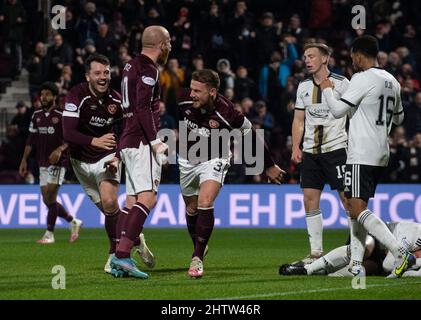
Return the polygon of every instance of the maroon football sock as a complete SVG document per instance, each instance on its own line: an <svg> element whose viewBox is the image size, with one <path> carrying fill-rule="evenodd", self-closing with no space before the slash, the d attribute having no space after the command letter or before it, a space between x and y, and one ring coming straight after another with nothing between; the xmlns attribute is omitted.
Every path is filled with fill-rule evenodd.
<svg viewBox="0 0 421 320"><path fill-rule="evenodd" d="M124 207L124 208L120 210L120 213L118 217L116 229L116 242L118 243L120 240L121 236L121 232L128 216L129 209L126 207Z"/></svg>
<svg viewBox="0 0 421 320"><path fill-rule="evenodd" d="M47 230L53 232L55 227L57 216L57 203L54 203L47 206L48 210L47 217Z"/></svg>
<svg viewBox="0 0 421 320"><path fill-rule="evenodd" d="M68 222L70 222L74 219L73 216L69 214L66 210L60 203L56 202L57 204L57 215L62 218L63 218Z"/></svg>
<svg viewBox="0 0 421 320"><path fill-rule="evenodd" d="M204 251L212 233L214 226L215 219L214 216L214 208L198 208L198 216L196 224L196 230L195 228L196 238L195 249L192 257L196 256L203 260Z"/></svg>
<svg viewBox="0 0 421 320"><path fill-rule="evenodd" d="M124 207L121 211L121 213L118 218L117 225L117 243L119 243L121 236L121 231L123 230L123 226L125 225L127 217L128 217L128 212L131 210L126 207ZM138 235L135 240L133 245L135 246L139 246L140 244L140 239Z"/></svg>
<svg viewBox="0 0 421 320"><path fill-rule="evenodd" d="M198 218L199 214L197 212L193 215L190 215L186 210L186 222L188 231L193 242L193 246L195 247L196 237L196 225Z"/></svg>
<svg viewBox="0 0 421 320"><path fill-rule="evenodd" d="M119 219L120 214L120 210L118 208L115 213L111 214L106 214L105 217L105 227L107 235L109 239L110 246L109 250L109 254L115 253L116 249L117 241L117 223Z"/></svg>
<svg viewBox="0 0 421 320"><path fill-rule="evenodd" d="M130 210L126 218L121 234L121 238L116 251L116 258L130 258L130 252L133 246L136 239L139 235L143 229L143 226L149 213L149 209L141 203L137 202L133 206Z"/></svg>

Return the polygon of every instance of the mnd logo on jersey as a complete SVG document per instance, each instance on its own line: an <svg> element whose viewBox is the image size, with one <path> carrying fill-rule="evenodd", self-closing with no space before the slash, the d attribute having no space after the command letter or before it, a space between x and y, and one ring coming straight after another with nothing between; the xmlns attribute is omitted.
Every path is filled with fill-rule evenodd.
<svg viewBox="0 0 421 320"><path fill-rule="evenodd" d="M96 116L92 116L89 122L89 124L93 126L100 127L108 126L112 123L113 119L113 118L104 119L104 118Z"/></svg>

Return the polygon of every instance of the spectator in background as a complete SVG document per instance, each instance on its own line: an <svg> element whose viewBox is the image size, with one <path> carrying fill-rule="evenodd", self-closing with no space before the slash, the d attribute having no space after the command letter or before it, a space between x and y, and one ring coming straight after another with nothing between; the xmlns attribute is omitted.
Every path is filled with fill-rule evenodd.
<svg viewBox="0 0 421 320"><path fill-rule="evenodd" d="M72 65L73 61L73 51L71 47L67 44L63 42L63 37L58 33L53 36L53 45L48 48L46 58L46 70L47 80L55 82L61 74L62 69L65 64Z"/></svg>
<svg viewBox="0 0 421 320"><path fill-rule="evenodd" d="M393 51L389 53L388 65L387 63L386 67L386 71L390 72L392 75L396 76L398 73L402 63L400 58L399 54Z"/></svg>
<svg viewBox="0 0 421 320"><path fill-rule="evenodd" d="M243 65L247 67L253 67L254 62L254 50L253 46L255 34L253 30L253 22L254 16L249 12L245 1L237 1L234 12L231 20L228 15L226 24L227 28L221 27L225 30L225 34L227 34L233 46L231 51L237 65Z"/></svg>
<svg viewBox="0 0 421 320"><path fill-rule="evenodd" d="M181 7L176 21L174 22L173 27L171 32L173 45L173 50L176 54L178 60L182 66L187 66L190 60L190 54L193 43L193 26L190 20L189 15L189 9L186 7Z"/></svg>
<svg viewBox="0 0 421 320"><path fill-rule="evenodd" d="M278 100L284 87L286 86L287 80L291 73L291 69L296 59L298 59L298 52L294 43L295 42L295 38L289 35L285 36L283 41L287 44L287 55L283 60L281 53L277 51L273 52L270 59L270 63L263 66L260 71L259 78L259 92L262 98L272 102Z"/></svg>
<svg viewBox="0 0 421 320"><path fill-rule="evenodd" d="M14 64L13 77L16 79L20 74L22 67L22 44L24 36L24 24L26 20L26 12L21 2L16 0L6 0L4 4L0 9L0 22L2 25L2 29L3 33L2 36L5 42L5 50L14 60Z"/></svg>
<svg viewBox="0 0 421 320"><path fill-rule="evenodd" d="M27 137L29 133L29 126L31 119L33 111L33 110L28 108L28 107L24 101L19 101L16 105L17 114L13 117L10 124L16 127L18 134L22 139L26 140Z"/></svg>
<svg viewBox="0 0 421 320"><path fill-rule="evenodd" d="M45 58L46 54L45 45L43 42L37 42L35 45L34 55L29 58L28 63L26 68L29 73L29 90L31 101L38 95L39 89L44 80L45 74L46 73Z"/></svg>
<svg viewBox="0 0 421 320"><path fill-rule="evenodd" d="M170 115L167 112L165 103L162 101L161 100L159 104L160 120L160 128L171 129L175 129L179 127L176 125L174 118Z"/></svg>
<svg viewBox="0 0 421 320"><path fill-rule="evenodd" d="M236 99L234 91L232 88L226 88L223 94L224 97L231 101L234 101Z"/></svg>
<svg viewBox="0 0 421 320"><path fill-rule="evenodd" d="M191 64L187 69L185 73L185 86L189 86L191 81L191 76L193 72L198 71L204 69L204 62L203 58L201 54L198 54L193 57Z"/></svg>
<svg viewBox="0 0 421 320"><path fill-rule="evenodd" d="M123 22L123 16L121 12L114 12L113 17L113 19L110 25L110 31L115 37L117 41L125 41L128 33L127 32L126 27Z"/></svg>
<svg viewBox="0 0 421 320"><path fill-rule="evenodd" d="M265 12L262 16L260 23L256 29L255 36L255 49L257 50L256 57L256 65L261 66L268 63L275 48L278 38L281 33L282 24L274 25L274 15L270 12Z"/></svg>
<svg viewBox="0 0 421 320"><path fill-rule="evenodd" d="M62 70L62 72L59 78L56 82L55 84L56 84L59 90L60 94L60 96L65 96L74 84L72 80L72 70L70 66L69 65L65 65ZM62 105L59 104L60 108Z"/></svg>
<svg viewBox="0 0 421 320"><path fill-rule="evenodd" d="M301 43L303 39L307 38L309 34L308 30L305 28L301 26L301 20L299 15L297 14L293 14L290 18L287 26L283 28L283 29L282 33L286 34L290 34L296 38L297 42Z"/></svg>
<svg viewBox="0 0 421 320"><path fill-rule="evenodd" d="M274 120L273 115L269 112L268 112L266 104L264 101L257 101L255 105L256 114L256 118L261 125L262 128L266 130L272 130L274 126Z"/></svg>
<svg viewBox="0 0 421 320"><path fill-rule="evenodd" d="M104 18L102 14L96 12L96 4L92 2L86 2L84 6L84 10L78 19L75 25L75 29L79 34L79 46L82 47L85 43L87 39L91 39L96 40L98 33L98 28L100 24L104 23Z"/></svg>
<svg viewBox="0 0 421 320"><path fill-rule="evenodd" d="M421 91L420 91L416 93L415 98L413 102L409 104L405 111L405 117L404 122L403 124L406 130L408 140L409 139L411 139L415 134L420 133L421 133Z"/></svg>
<svg viewBox="0 0 421 320"><path fill-rule="evenodd" d="M106 56L109 58L111 63L115 65L116 59L116 54L118 46L115 37L113 33L109 31L109 26L105 23L101 23L98 27L98 35L95 41L95 46L97 52Z"/></svg>
<svg viewBox="0 0 421 320"><path fill-rule="evenodd" d="M380 51L377 58L378 62L380 68L386 69L388 61L388 54L386 52L382 51Z"/></svg>
<svg viewBox="0 0 421 320"><path fill-rule="evenodd" d="M22 135L19 134L19 130L17 126L11 124L6 127L6 134L5 138L1 141L0 146L0 169L5 170L17 171L24 148L25 144L25 140Z"/></svg>
<svg viewBox="0 0 421 320"><path fill-rule="evenodd" d="M255 83L252 79L248 77L248 70L243 66L239 66L236 73L236 77L234 81L234 90L235 96L237 100L241 100L247 97L251 98L256 99L255 87Z"/></svg>
<svg viewBox="0 0 421 320"><path fill-rule="evenodd" d="M169 58L167 65L160 75L160 81L162 88L162 99L172 112L169 113L174 116L176 116L175 111L177 92L183 87L185 75L184 70L180 68L177 58Z"/></svg>
<svg viewBox="0 0 421 320"><path fill-rule="evenodd" d="M225 93L226 89L234 89L234 82L235 76L231 69L231 65L228 59L222 58L224 59L219 59L216 66L218 74L220 79L220 84L219 91L222 95L223 94Z"/></svg>
<svg viewBox="0 0 421 320"><path fill-rule="evenodd" d="M77 32L75 32L75 24L76 24L74 11L68 6L66 8L66 28L58 30L58 32L62 35L63 41L67 43L73 48L78 48L79 46L79 36Z"/></svg>
<svg viewBox="0 0 421 320"><path fill-rule="evenodd" d="M250 119L251 118L253 117L253 100L247 97L241 100L241 111L244 116Z"/></svg>
<svg viewBox="0 0 421 320"><path fill-rule="evenodd" d="M416 133L410 144L409 155L408 178L408 182L413 183L420 183L421 181L421 133Z"/></svg>

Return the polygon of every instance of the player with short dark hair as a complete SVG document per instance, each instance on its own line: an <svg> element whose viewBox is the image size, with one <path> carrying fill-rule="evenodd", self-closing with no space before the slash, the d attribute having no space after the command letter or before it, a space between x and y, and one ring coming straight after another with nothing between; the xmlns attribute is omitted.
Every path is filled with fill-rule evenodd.
<svg viewBox="0 0 421 320"><path fill-rule="evenodd" d="M351 113L349 129L348 152L344 178L345 192L350 208L350 217L358 222L351 224L351 252L353 264L349 271L354 275L360 275L364 271L361 267L364 251L365 238L368 232L384 245L395 258L396 266L391 276L400 277L415 261L415 257L395 239L385 223L368 209L368 200L374 196L376 187L388 164L389 158L389 146L388 137L393 123L397 125L401 124L403 120L403 109L400 94L400 84L390 73L378 67L377 56L379 50L377 39L372 36L366 35L355 40L352 46L351 55L353 66L356 72L351 79L349 87L339 100L335 98L332 89L333 85L329 79L325 79L320 85L332 113L337 119Z"/></svg>
<svg viewBox="0 0 421 320"><path fill-rule="evenodd" d="M115 251L117 235L117 221L120 210L117 200L118 189L120 180L120 170L113 173L106 170L104 163L115 155L116 145L115 123L122 119L123 115L121 106L120 95L109 87L111 77L110 68L110 63L107 57L99 54L92 54L86 61L86 82L74 86L68 93L66 97L65 109L63 113L63 127L65 140L69 143L70 153L70 161L76 176L89 197L105 216L105 228L110 242L109 257L104 269L107 273L111 272L109 263Z"/></svg>
<svg viewBox="0 0 421 320"><path fill-rule="evenodd" d="M210 151L206 156L200 153L196 159L190 158L191 149L195 141L184 141L180 135L179 144L179 151L180 185L182 193L186 206L186 217L187 227L194 245L194 249L188 273L191 278L201 278L204 272L203 262L208 243L214 227L214 202L223 184L230 162L229 144L223 144L217 152L212 152L212 129L225 129L229 131L237 129L244 135L252 134L256 138L256 134L251 123L245 116L234 109L233 103L217 92L220 84L219 77L215 71L208 69L193 72L190 88L182 93L179 98L179 104L181 124L187 128L187 135L193 132L206 142ZM264 155L264 166L267 177L272 182L280 184L284 173L274 162L266 145L263 154L257 155L260 159Z"/></svg>
<svg viewBox="0 0 421 320"><path fill-rule="evenodd" d="M43 202L48 207L47 222L47 229L43 237L36 242L43 244L50 244L55 242L54 235L54 230L57 217L61 217L71 224L71 233L70 242L74 242L78 238L80 229L82 225L82 221L71 216L61 204L57 202L57 196L60 186L63 182L66 169L67 159L67 151L68 145L64 141L62 127L62 112L56 107L56 99L58 95L58 88L53 82L46 82L41 85L40 94L41 109L35 111L32 117L29 129L29 134L22 159L19 168L19 173L23 178L27 173L27 160L33 148L36 150L36 155L40 173L40 185Z"/></svg>
<svg viewBox="0 0 421 320"><path fill-rule="evenodd" d="M320 208L320 200L325 184L329 183L331 190L337 190L344 207L347 208L346 199L343 193L343 174L345 167L347 152L346 116L336 119L329 110L326 100L323 96L319 84L327 77L335 83L334 94L338 98L345 92L350 82L344 77L329 71L328 66L330 55L330 50L328 46L322 43L309 43L304 46L304 62L309 73L310 77L300 83L298 87L292 127L292 153L291 160L300 165L300 185L303 191L307 227L310 245L310 254L305 258L297 262L310 263L323 255L323 217Z"/></svg>

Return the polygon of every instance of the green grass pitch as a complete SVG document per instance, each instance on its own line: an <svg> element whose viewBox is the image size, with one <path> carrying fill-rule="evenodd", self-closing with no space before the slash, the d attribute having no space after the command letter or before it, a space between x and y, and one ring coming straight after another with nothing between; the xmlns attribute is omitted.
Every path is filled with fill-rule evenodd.
<svg viewBox="0 0 421 320"><path fill-rule="evenodd" d="M141 269L150 273L150 279L142 280L131 278L115 279L102 271L107 258L107 241L104 229L83 229L77 242L72 244L68 243L69 231L65 229L57 229L55 235L56 243L51 245L39 245L34 242L45 232L39 229L0 229L1 270L0 279L0 299L150 299L154 300L167 299L185 300L196 299L329 299L421 299L421 279L411 278L389 280L382 277L367 277L365 290L352 289L350 278L332 278L324 276L298 277L282 277L278 275L278 268L281 262L290 262L306 255L308 251L308 243L305 230L257 229L216 229L211 237L209 253L205 261L205 276L199 280L188 279L187 275L192 249L192 243L185 229L147 229L145 233L149 246L157 258L156 268L149 271L139 263ZM347 236L347 230L335 230L327 229L324 233L326 251L343 244ZM51 285L54 275L51 271L54 265L63 265L66 271L66 290L54 290Z"/></svg>

